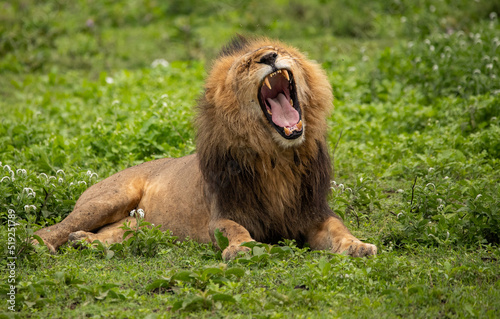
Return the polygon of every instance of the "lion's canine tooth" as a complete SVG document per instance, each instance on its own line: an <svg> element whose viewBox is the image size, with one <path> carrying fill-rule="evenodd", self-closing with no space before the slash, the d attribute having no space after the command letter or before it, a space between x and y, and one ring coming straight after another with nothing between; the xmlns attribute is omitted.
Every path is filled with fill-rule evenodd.
<svg viewBox="0 0 500 319"><path fill-rule="evenodd" d="M285 134L288 136L289 135L293 132L292 131L286 127L284 127Z"/></svg>
<svg viewBox="0 0 500 319"><path fill-rule="evenodd" d="M303 127L302 120L300 120L296 125L296 126L299 131L302 130L302 125Z"/></svg>
<svg viewBox="0 0 500 319"><path fill-rule="evenodd" d="M271 90L272 88L268 79L268 77L266 77L264 81L265 85Z"/></svg>
<svg viewBox="0 0 500 319"><path fill-rule="evenodd" d="M287 70L283 69L283 73L285 77L287 80L288 81L290 81L290 78Z"/></svg>
<svg viewBox="0 0 500 319"><path fill-rule="evenodd" d="M290 99L290 105L293 106L293 101L294 100Z"/></svg>

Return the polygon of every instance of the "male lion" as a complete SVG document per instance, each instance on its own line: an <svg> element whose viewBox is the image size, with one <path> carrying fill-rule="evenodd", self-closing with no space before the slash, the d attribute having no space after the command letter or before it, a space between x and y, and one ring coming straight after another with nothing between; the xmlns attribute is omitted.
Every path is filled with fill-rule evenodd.
<svg viewBox="0 0 500 319"><path fill-rule="evenodd" d="M72 213L59 223L36 232L53 252L66 241L95 240L110 243L121 241L124 232L120 227L125 221L136 222L128 216L130 211L139 208L145 211L145 220L170 231L181 239L188 237L203 243L215 242L214 232L217 228L229 239L229 245L222 254L226 261L249 249L239 245L254 240L273 244L282 239L295 239L299 244L308 243L312 249L326 249L336 253L346 252L353 256L376 255L377 248L354 237L328 206L327 197L330 187L330 162L326 144L326 118L332 106L333 95L325 73L320 67L293 48L269 39L247 39L239 37L223 49L213 66L197 109L197 154L175 159L162 159L144 163L120 172L94 185L85 191L77 202Z"/></svg>

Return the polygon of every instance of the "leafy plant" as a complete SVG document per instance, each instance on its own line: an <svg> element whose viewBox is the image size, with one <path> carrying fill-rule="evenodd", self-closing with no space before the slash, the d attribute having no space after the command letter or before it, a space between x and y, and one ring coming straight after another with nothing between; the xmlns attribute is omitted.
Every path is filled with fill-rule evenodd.
<svg viewBox="0 0 500 319"><path fill-rule="evenodd" d="M343 184L338 184L334 181L332 181L330 200L334 211L336 213L344 220L350 215L354 217L359 228L360 222L360 218L368 218L368 213L376 208L381 209L378 192L372 180L367 178L359 177L351 188Z"/></svg>
<svg viewBox="0 0 500 319"><path fill-rule="evenodd" d="M394 236L403 236L398 239L407 244L418 243L430 245L437 245L466 244L472 245L488 243L500 243L500 215L498 207L500 200L495 189L491 190L482 189L487 193L483 194L479 193L479 187L471 182L454 182L449 178L439 179L432 171L417 184L417 177L410 191L403 191L404 203L403 209L397 215L397 220L403 227L401 232L396 231ZM463 197L467 199L463 203Z"/></svg>

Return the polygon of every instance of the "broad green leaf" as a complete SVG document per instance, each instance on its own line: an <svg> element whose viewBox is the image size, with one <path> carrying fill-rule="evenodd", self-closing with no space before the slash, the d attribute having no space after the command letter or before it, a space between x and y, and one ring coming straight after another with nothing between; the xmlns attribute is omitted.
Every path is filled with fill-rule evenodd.
<svg viewBox="0 0 500 319"><path fill-rule="evenodd" d="M228 247L229 245L229 241L227 237L225 237L223 233L217 228L214 233L217 244L222 251Z"/></svg>

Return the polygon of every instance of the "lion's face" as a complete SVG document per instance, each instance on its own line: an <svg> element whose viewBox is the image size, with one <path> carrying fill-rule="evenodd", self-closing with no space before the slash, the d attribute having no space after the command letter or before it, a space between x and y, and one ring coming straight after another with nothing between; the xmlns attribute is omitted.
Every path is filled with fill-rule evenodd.
<svg viewBox="0 0 500 319"><path fill-rule="evenodd" d="M237 79L232 85L240 106L240 112L249 112L252 116L260 118L275 141L284 146L291 146L301 144L304 138L305 122L301 105L302 97L298 87L304 88L306 84L301 76L304 72L293 56L285 49L274 46L264 46L256 48L236 59L230 69L228 78Z"/></svg>
<svg viewBox="0 0 500 319"><path fill-rule="evenodd" d="M295 48L287 46L279 42L266 39L249 40L241 39L224 48L221 55L214 63L207 79L203 101L199 104L198 125L198 142L211 144L217 143L226 148L242 146L256 150L265 149L271 151L277 146L283 148L302 147L324 137L326 129L326 117L332 105L331 87L325 73L317 63L309 60Z"/></svg>

